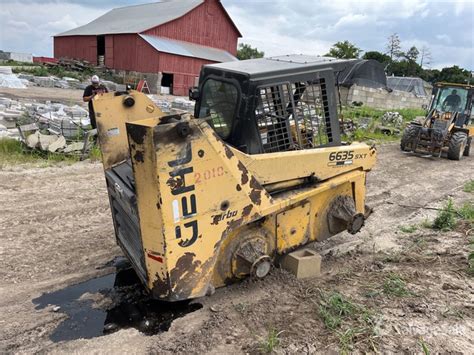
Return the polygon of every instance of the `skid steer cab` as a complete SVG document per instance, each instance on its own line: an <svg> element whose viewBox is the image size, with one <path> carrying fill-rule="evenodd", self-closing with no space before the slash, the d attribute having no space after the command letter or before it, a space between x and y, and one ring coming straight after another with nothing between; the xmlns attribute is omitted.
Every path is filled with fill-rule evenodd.
<svg viewBox="0 0 474 355"><path fill-rule="evenodd" d="M104 95L94 101L104 168L117 241L145 286L155 298L173 301L202 297L217 288L246 277L264 277L283 255L310 242L324 239L344 231L355 234L362 228L365 220L365 191L366 173L374 166L376 153L374 148L362 143L342 144L336 109L335 73L353 65L356 61L294 56L260 59L203 66L200 76L199 87L191 90L191 97L196 100L194 115L165 116L147 96L135 91Z"/></svg>
<svg viewBox="0 0 474 355"><path fill-rule="evenodd" d="M410 123L404 130L401 140L401 150L431 155L441 157L442 153L446 151L448 159L455 160L459 160L464 156L469 156L473 135L474 137L474 121L472 115L472 110L474 91L474 86L468 85L445 83L436 83L434 87L433 95L427 116L421 121L415 121Z"/></svg>

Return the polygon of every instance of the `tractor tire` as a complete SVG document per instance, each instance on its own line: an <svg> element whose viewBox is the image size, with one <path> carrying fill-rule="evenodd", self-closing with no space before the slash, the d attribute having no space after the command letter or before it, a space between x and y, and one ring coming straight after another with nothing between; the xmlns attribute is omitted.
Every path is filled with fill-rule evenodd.
<svg viewBox="0 0 474 355"><path fill-rule="evenodd" d="M470 156L470 150L472 141L472 137L470 137L467 139L467 143L463 153L464 156Z"/></svg>
<svg viewBox="0 0 474 355"><path fill-rule="evenodd" d="M407 145L415 139L418 133L419 126L414 126L410 125L405 128L405 129L401 138L400 145L400 149L403 151L410 151L414 149L407 149Z"/></svg>
<svg viewBox="0 0 474 355"><path fill-rule="evenodd" d="M457 132L453 133L449 142L448 159L453 160L460 160L464 154L467 143L468 138L466 133L457 131L459 132Z"/></svg>

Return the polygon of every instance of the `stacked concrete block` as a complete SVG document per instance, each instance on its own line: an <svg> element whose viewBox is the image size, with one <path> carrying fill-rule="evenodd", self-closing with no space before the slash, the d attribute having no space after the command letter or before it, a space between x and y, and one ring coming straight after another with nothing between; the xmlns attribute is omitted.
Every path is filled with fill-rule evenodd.
<svg viewBox="0 0 474 355"><path fill-rule="evenodd" d="M353 102L361 102L365 105L370 107L382 109L411 108L420 108L425 104L429 104L429 97L418 97L412 93L394 90L395 91L390 92L382 88L380 89L369 88L353 85L349 90L347 96L347 101L349 104Z"/></svg>

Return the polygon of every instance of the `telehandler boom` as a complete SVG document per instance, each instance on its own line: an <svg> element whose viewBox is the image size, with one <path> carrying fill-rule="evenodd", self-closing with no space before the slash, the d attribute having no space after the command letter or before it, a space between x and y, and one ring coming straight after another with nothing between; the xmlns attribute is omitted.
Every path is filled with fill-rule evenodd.
<svg viewBox="0 0 474 355"><path fill-rule="evenodd" d="M145 286L155 298L174 301L200 297L212 293L214 289L248 276L264 277L283 255L310 242L323 239L346 230L354 234L360 230L365 221L365 188L366 174L375 164L376 150L363 143L342 144L336 107L335 72L353 63L352 61L302 56L280 57L207 65L202 68L198 88L190 89L190 97L196 100L194 116L164 115L145 95L135 91L106 94L94 101L104 168L117 241Z"/></svg>

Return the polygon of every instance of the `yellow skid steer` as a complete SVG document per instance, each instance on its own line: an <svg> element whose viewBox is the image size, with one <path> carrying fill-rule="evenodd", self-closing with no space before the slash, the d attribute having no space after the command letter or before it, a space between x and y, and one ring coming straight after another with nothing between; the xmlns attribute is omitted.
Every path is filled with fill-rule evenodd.
<svg viewBox="0 0 474 355"><path fill-rule="evenodd" d="M248 276L262 278L283 255L310 242L323 239L346 230L354 234L360 230L365 221L365 191L366 173L374 166L376 155L374 148L362 143L342 144L336 106L335 72L354 64L349 60L332 60L314 57L286 56L281 58L259 59L208 65L202 68L198 87L190 90L190 98L196 100L194 115L164 115L145 94L133 91L105 94L94 101L104 168L117 241L145 286L155 298L172 301L201 297L220 287Z"/></svg>

